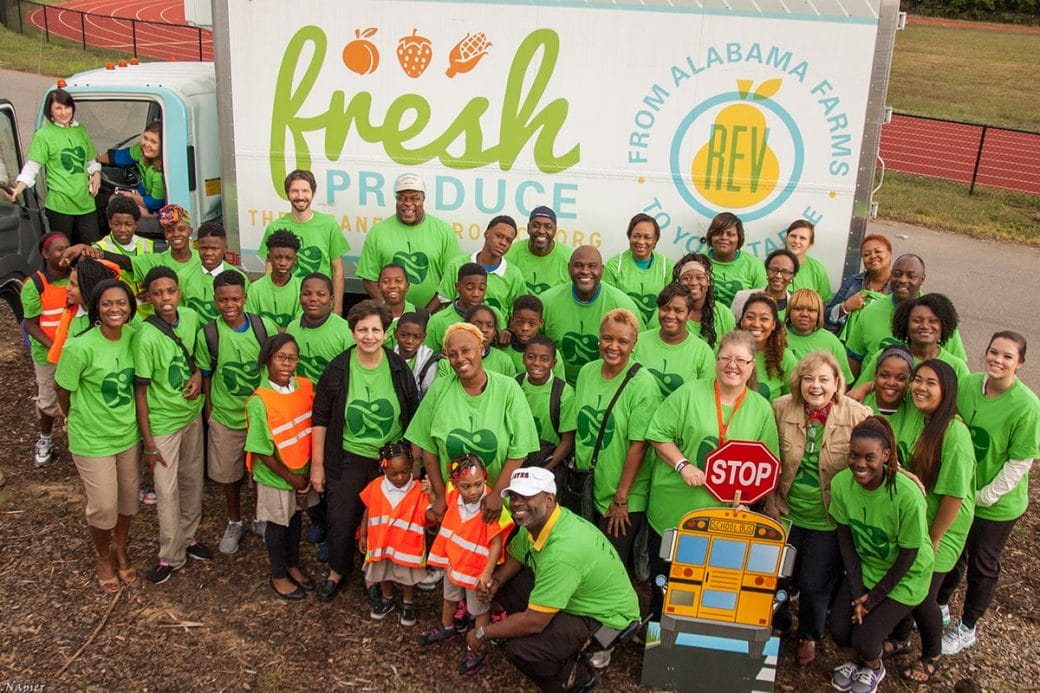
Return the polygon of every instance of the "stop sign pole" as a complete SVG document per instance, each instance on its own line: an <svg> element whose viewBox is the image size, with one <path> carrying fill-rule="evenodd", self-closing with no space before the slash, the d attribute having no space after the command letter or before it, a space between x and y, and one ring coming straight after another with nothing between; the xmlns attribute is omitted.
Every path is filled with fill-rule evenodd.
<svg viewBox="0 0 1040 693"><path fill-rule="evenodd" d="M760 500L775 490L779 480L780 462L768 447L760 441L730 440L709 454L705 463L705 487L720 502L737 504L744 503L750 505Z"/></svg>

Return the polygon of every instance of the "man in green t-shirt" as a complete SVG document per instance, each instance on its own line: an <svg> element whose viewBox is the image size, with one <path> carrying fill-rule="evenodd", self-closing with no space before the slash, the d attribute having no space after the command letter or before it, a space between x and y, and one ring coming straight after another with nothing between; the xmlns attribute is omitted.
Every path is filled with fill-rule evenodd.
<svg viewBox="0 0 1040 693"><path fill-rule="evenodd" d="M316 271L331 277L333 284L334 312L338 315L342 314L345 279L342 256L350 249L341 227L333 216L314 211L311 206L316 190L316 179L310 171L297 169L288 174L284 183L285 194L291 205L290 213L279 218L269 224L258 248L258 255L266 261L266 272L272 272L272 265L267 253L267 239L274 232L281 229L289 230L300 239L301 246L294 272L299 279Z"/></svg>
<svg viewBox="0 0 1040 693"><path fill-rule="evenodd" d="M487 287L484 302L502 314L508 313L515 299L527 290L523 274L518 268L504 257L518 234L515 222L510 216L499 216L492 219L484 235L484 244L481 249L468 256L462 255L447 263L438 288L438 299L445 304L455 297L455 278L458 268L470 262L478 264L487 272Z"/></svg>
<svg viewBox="0 0 1040 693"><path fill-rule="evenodd" d="M510 542L504 564L497 567L489 583L477 585L478 595L485 600L495 599L510 615L504 620L468 632L466 639L471 652L484 652L487 640L506 640L505 653L512 663L542 690L589 690L597 681L597 674L583 661L574 662L581 646L602 627L620 632L640 618L637 598L622 562L606 538L594 525L556 504L556 485L551 470L532 467L515 470L501 496L509 500L510 511L519 530ZM567 685L573 671L573 684Z"/></svg>
<svg viewBox="0 0 1040 693"><path fill-rule="evenodd" d="M555 212L547 206L538 206L530 213L527 229L528 240L522 243L514 243L506 255L507 259L523 272L528 291L538 297L555 286L566 283L569 279L568 264L572 251L572 247L555 242L557 218Z"/></svg>
<svg viewBox="0 0 1040 693"><path fill-rule="evenodd" d="M299 238L290 231L284 229L273 232L265 241L268 253L267 262L271 269L269 273L260 278L249 287L246 310L274 321L281 332L293 321L302 315L300 300L301 278L295 274L295 268L298 264L298 257L301 247Z"/></svg>
<svg viewBox="0 0 1040 693"><path fill-rule="evenodd" d="M198 229L196 245L200 261L198 269L185 275L181 282L182 303L196 312L204 324L217 319L219 314L215 301L213 280L226 270L233 270L242 276L247 294L250 290L250 282L243 270L225 261L225 257L228 249L226 231L220 223L215 221L203 222Z"/></svg>
<svg viewBox="0 0 1040 693"><path fill-rule="evenodd" d="M409 285L407 299L417 307L424 307L432 312L440 307L437 290L447 263L461 254L457 238L448 224L442 220L425 213L426 190L424 181L417 175L408 173L399 177L394 186L396 205L395 215L374 225L368 233L358 261L357 274L363 281L366 292L376 301L381 301L378 284L379 271L391 261L400 264L407 269Z"/></svg>

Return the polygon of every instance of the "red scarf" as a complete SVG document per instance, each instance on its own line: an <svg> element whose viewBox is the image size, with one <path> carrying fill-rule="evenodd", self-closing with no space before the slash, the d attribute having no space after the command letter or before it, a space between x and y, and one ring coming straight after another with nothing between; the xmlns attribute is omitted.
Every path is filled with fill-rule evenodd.
<svg viewBox="0 0 1040 693"><path fill-rule="evenodd" d="M807 417L804 426L806 428L814 421L818 421L821 425L825 424L830 411L832 410L833 403L829 403L819 410L812 410L807 403L803 405Z"/></svg>

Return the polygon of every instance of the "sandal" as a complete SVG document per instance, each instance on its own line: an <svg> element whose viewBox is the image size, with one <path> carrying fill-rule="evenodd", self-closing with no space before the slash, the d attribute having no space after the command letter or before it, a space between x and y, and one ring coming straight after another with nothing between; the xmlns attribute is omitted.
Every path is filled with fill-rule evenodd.
<svg viewBox="0 0 1040 693"><path fill-rule="evenodd" d="M885 660L902 655L911 653L913 649L909 640L900 642L894 642L886 639L883 644L883 648L882 659Z"/></svg>
<svg viewBox="0 0 1040 693"><path fill-rule="evenodd" d="M115 575L106 579L98 577L98 582L103 592L107 594L115 593L120 590L120 585L119 580Z"/></svg>
<svg viewBox="0 0 1040 693"><path fill-rule="evenodd" d="M120 553L127 563L131 563L125 553L125 547L121 547L113 545L112 550L112 554L115 560L115 571L119 578L128 585L133 583L137 578L136 571L132 564L125 568L120 567Z"/></svg>
<svg viewBox="0 0 1040 693"><path fill-rule="evenodd" d="M932 659L922 658L918 660L909 668L902 673L902 677L906 680L918 684L927 684L933 681L939 674L941 658Z"/></svg>

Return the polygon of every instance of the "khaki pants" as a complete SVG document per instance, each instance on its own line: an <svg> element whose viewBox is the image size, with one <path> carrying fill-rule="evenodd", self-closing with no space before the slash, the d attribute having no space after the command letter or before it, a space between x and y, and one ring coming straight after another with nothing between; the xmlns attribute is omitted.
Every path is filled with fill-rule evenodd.
<svg viewBox="0 0 1040 693"><path fill-rule="evenodd" d="M208 452L209 478L215 482L223 484L235 483L241 480L245 474L245 453L244 449L247 431L228 428L211 417L209 421L208 438L207 448Z"/></svg>
<svg viewBox="0 0 1040 693"><path fill-rule="evenodd" d="M115 527L118 515L132 516L138 511L140 443L136 443L133 447L117 454L103 457L89 457L73 454L73 459L84 486L86 498L86 516L89 525L102 530L110 530Z"/></svg>
<svg viewBox="0 0 1040 693"><path fill-rule="evenodd" d="M159 529L159 559L176 569L186 562L185 545L194 538L201 519L204 481L204 470L202 418L200 414L182 429L173 433L154 437L154 442L167 466L156 464L153 471Z"/></svg>
<svg viewBox="0 0 1040 693"><path fill-rule="evenodd" d="M42 364L33 362L38 391L37 402L38 409L44 414L51 417L57 417L61 414L58 404L55 379L56 365L48 363Z"/></svg>

